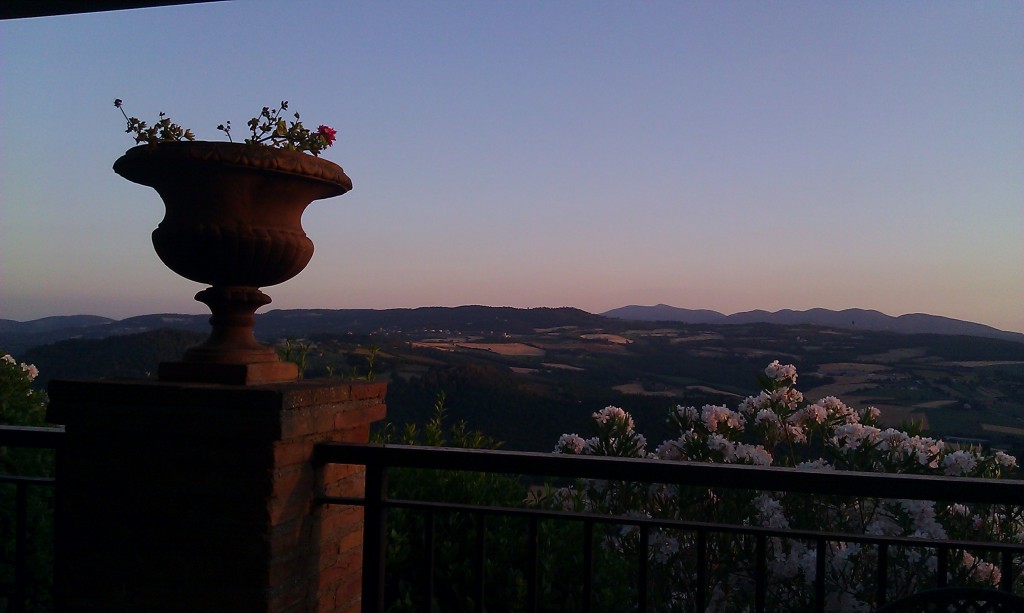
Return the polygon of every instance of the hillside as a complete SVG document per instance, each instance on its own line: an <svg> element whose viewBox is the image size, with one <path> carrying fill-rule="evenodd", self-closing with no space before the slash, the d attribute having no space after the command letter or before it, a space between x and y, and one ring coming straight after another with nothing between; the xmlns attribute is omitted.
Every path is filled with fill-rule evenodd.
<svg viewBox="0 0 1024 613"><path fill-rule="evenodd" d="M388 383L389 418L398 423L425 421L439 392L444 392L452 416L507 442L509 449L549 450L561 432L587 432L589 414L612 403L632 411L649 439L659 439L668 410L678 404L734 404L757 389L756 376L773 359L796 364L801 374L798 387L812 400L832 394L855 406L879 406L890 426L904 420L920 420L936 434L982 439L1005 448L1020 449L1024 440L1024 344L997 339L930 334L901 334L818 326L751 323L722 325L631 321L601 317L573 309L517 309L466 307L458 309L413 309L376 312L274 311L258 319L257 330L265 340L293 339L293 355L305 348L308 377L366 377L372 352L374 377ZM43 377L147 377L161 360L173 359L204 335L191 330L197 323L188 316L177 321L188 329L150 331L101 339L80 338L37 347L17 357L39 365Z"/></svg>
<svg viewBox="0 0 1024 613"><path fill-rule="evenodd" d="M524 333L539 327L569 325L597 325L605 318L570 307L522 309L507 307L463 306L459 307L428 307L380 310L362 309L339 310L319 309L273 310L257 315L256 336L265 341L288 337L302 337L324 332L365 334L382 331L436 332L457 330ZM133 317L118 321L92 316L56 317L24 322L0 319L0 349L19 354L32 347L68 339L96 339L168 328L187 330L204 333L209 332L208 315L153 314Z"/></svg>
<svg viewBox="0 0 1024 613"><path fill-rule="evenodd" d="M568 326L592 327L615 326L608 319L654 322L660 321L690 324L730 325L760 323L787 325L813 325L852 330L883 331L905 334L936 334L993 338L1024 343L1024 334L999 330L985 325L926 314L910 314L893 317L877 311L860 309L836 311L818 308L805 311L784 310L773 312L758 310L726 315L716 311L683 309L662 304L654 306L627 306L596 315L572 307L527 309L471 305L456 307L427 307L400 309L311 309L273 310L257 315L256 335L264 341L287 337L302 337L320 333L342 333L365 334L386 331L416 333L430 331L435 333L467 330L479 334L503 333L524 334L538 328ZM0 348L21 354L28 348L72 338L95 339L167 328L182 329L206 333L209 315L151 314L116 320L94 316L51 317L25 322L0 319Z"/></svg>
<svg viewBox="0 0 1024 613"><path fill-rule="evenodd" d="M45 385L52 379L131 378L149 378L155 373L160 362L178 359L186 349L201 342L206 335L186 330L160 329L141 333L115 336L101 339L70 339L33 348L19 355L19 360L35 364L40 370L38 385Z"/></svg>

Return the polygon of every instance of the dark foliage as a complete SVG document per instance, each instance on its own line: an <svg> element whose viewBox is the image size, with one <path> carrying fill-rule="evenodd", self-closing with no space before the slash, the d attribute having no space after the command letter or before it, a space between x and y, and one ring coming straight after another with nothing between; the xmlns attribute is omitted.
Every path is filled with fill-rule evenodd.
<svg viewBox="0 0 1024 613"><path fill-rule="evenodd" d="M40 370L39 383L44 384L52 379L105 378L150 378L155 376L159 362L179 359L187 348L202 342L206 335L182 330L162 329L154 331L99 339L73 339L34 348L24 353L24 360L35 364Z"/></svg>

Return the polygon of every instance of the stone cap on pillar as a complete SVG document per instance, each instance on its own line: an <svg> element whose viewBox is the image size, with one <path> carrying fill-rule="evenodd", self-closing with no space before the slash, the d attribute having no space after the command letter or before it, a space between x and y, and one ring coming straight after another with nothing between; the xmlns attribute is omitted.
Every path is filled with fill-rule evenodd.
<svg viewBox="0 0 1024 613"><path fill-rule="evenodd" d="M330 431L334 427L339 414L346 413L346 423L354 425L352 413L360 412L358 420L367 424L384 418L387 383L351 382L323 379L313 379L290 382L248 386L158 381L78 380L52 380L49 385L48 421L74 428L101 428L113 431L159 434L165 436L194 436L260 440L288 438L292 428ZM322 424L304 423L310 420L320 420Z"/></svg>
<svg viewBox="0 0 1024 613"><path fill-rule="evenodd" d="M281 361L273 362L241 363L210 363L179 361L175 362L160 362L158 372L159 380L166 382L192 382L250 386L278 382L290 382L298 380L298 367L295 363Z"/></svg>

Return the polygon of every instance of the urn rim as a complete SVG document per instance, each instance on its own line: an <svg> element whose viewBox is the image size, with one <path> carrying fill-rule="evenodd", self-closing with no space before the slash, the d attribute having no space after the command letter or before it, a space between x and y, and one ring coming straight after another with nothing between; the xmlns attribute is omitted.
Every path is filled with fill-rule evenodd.
<svg viewBox="0 0 1024 613"><path fill-rule="evenodd" d="M327 198L344 194L352 189L352 182L339 165L331 161L306 153L253 144L209 141L181 141L138 145L126 151L113 165L114 172L130 181L143 185L154 187L166 180L168 172L187 171L194 168L210 169L219 168L225 171L265 173L287 176L313 181L329 186L330 193L320 198Z"/></svg>

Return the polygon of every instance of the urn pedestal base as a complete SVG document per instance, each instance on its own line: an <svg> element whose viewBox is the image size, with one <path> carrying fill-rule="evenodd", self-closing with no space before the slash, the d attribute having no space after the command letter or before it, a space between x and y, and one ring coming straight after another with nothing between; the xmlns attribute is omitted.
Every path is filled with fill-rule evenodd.
<svg viewBox="0 0 1024 613"><path fill-rule="evenodd" d="M182 361L160 363L158 372L160 381L210 383L230 385L250 385L296 381L299 377L297 364L281 361L274 349L258 342L254 337L255 310L271 302L270 297L254 287L213 286L196 294L196 300L205 303L212 311L210 322L212 329L210 337L203 343L187 350Z"/></svg>

